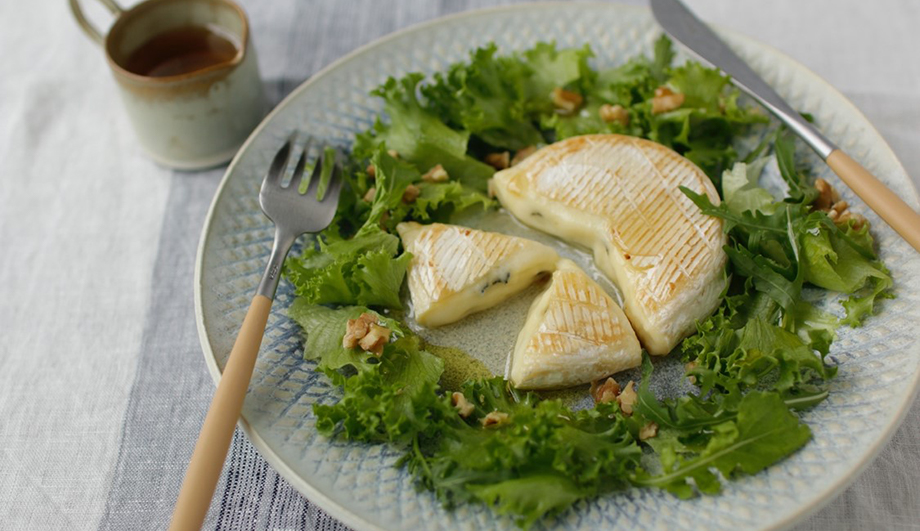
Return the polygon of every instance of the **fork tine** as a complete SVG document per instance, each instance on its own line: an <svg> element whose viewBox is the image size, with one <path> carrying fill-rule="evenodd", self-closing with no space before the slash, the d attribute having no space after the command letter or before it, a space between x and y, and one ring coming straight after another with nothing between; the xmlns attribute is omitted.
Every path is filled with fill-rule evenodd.
<svg viewBox="0 0 920 531"><path fill-rule="evenodd" d="M305 170L307 155L307 150L305 149L300 152L300 156L298 160L287 188L296 191L299 189Z"/></svg>
<svg viewBox="0 0 920 531"><path fill-rule="evenodd" d="M312 173L310 177L309 186L305 193L305 195L315 198L320 181L320 176L322 172L325 146L321 146L319 152L315 160Z"/></svg>
<svg viewBox="0 0 920 531"><path fill-rule="evenodd" d="M278 185L281 181L283 175L290 162L292 154L293 136L285 142L275 155L263 181L263 187L267 185Z"/></svg>
<svg viewBox="0 0 920 531"><path fill-rule="evenodd" d="M324 204L327 202L337 203L344 179L342 175L342 169L337 163L334 168L324 197L319 203Z"/></svg>

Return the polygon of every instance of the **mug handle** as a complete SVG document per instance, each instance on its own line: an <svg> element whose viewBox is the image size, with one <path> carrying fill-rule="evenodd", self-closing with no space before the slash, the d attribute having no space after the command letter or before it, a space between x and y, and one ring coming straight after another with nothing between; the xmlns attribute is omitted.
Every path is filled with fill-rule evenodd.
<svg viewBox="0 0 920 531"><path fill-rule="evenodd" d="M78 0L69 0L70 7L77 22L86 34L94 41L100 45L103 45L105 37L100 31L91 24L82 11ZM97 0L105 6L117 19L125 10L113 0Z"/></svg>

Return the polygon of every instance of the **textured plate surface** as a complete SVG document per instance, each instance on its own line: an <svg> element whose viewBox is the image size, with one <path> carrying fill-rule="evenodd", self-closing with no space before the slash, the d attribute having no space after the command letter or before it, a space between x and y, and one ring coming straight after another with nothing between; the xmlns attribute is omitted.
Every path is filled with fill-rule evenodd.
<svg viewBox="0 0 920 531"><path fill-rule="evenodd" d="M464 58L471 48L494 40L502 51L523 49L541 40L555 40L561 47L592 45L597 67L615 66L638 53L649 53L659 31L647 10L612 5L557 5L547 4L467 13L407 29L350 54L300 86L264 121L234 159L211 206L199 249L195 290L198 325L205 358L214 378L218 379L271 247L272 227L259 210L256 193L273 154L293 129L301 129L339 145L348 145L356 132L368 128L381 106L367 93L389 76L415 71L432 72ZM920 377L920 342L914 325L920 320L920 257L847 190L841 190L844 198L871 221L884 258L894 277L897 299L884 302L882 313L857 330L842 328L830 354L841 366L829 399L803 416L814 432L814 440L789 459L760 474L728 484L723 495L683 501L655 490L634 490L585 503L536 527L551 529L771 529L785 526L815 509L839 492L885 443L908 408ZM262 455L303 494L355 529L517 529L511 518L499 517L483 506L464 506L452 512L442 509L430 492L416 493L408 474L392 466L400 453L387 447L345 443L315 435L311 404L334 402L336 394L324 376L314 373L312 362L303 362L298 329L284 314L293 297L288 286L281 285L244 406L242 426ZM844 97L804 67L771 48L730 32L723 32L728 42L794 106L813 114L820 129L916 208L917 195L896 157L864 117ZM815 156L810 158L814 175L838 182Z"/></svg>

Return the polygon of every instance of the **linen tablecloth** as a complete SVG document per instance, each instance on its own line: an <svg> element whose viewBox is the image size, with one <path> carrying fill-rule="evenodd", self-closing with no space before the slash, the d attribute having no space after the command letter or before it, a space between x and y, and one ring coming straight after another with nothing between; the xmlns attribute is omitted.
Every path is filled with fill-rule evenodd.
<svg viewBox="0 0 920 531"><path fill-rule="evenodd" d="M184 174L159 167L141 154L100 50L79 32L64 1L0 2L0 529L91 529L124 530L165 528L213 388L200 351L193 310L192 284L195 253L207 209L224 169ZM807 0L751 1L687 0L703 19L733 28L779 48L817 72L856 103L889 142L912 176L920 178L920 4L907 0L859 1ZM366 1L242 0L249 15L266 90L273 104L319 69L357 47L400 28L446 14L496 4L488 1ZM920 407L916 402L904 423L880 455L840 497L799 525L798 529L920 529ZM260 529L335 530L346 529L288 486L238 431L204 529ZM92 19L105 22L103 9L90 4Z"/></svg>

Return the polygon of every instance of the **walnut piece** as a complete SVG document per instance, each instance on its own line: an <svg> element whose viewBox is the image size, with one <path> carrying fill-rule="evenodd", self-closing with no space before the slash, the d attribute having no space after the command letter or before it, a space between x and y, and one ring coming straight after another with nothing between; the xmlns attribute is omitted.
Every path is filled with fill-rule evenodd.
<svg viewBox="0 0 920 531"><path fill-rule="evenodd" d="M520 163L535 152L537 150L536 146L527 146L517 151L511 161L510 166L514 166Z"/></svg>
<svg viewBox="0 0 920 531"><path fill-rule="evenodd" d="M639 432L639 439L644 440L655 437L658 431L658 425L654 422L650 422L641 428Z"/></svg>
<svg viewBox="0 0 920 531"><path fill-rule="evenodd" d="M375 323L370 325L369 329L366 335L359 340L359 345L362 350L373 353L378 356L382 354L384 346L389 342L390 330Z"/></svg>
<svg viewBox="0 0 920 531"><path fill-rule="evenodd" d="M400 157L399 153L395 150L393 149L389 149L388 152L389 156L393 157L391 158L399 159Z"/></svg>
<svg viewBox="0 0 920 531"><path fill-rule="evenodd" d="M443 182L448 180L449 176L447 172L440 163L430 169L426 173L422 175L422 180L428 182Z"/></svg>
<svg viewBox="0 0 920 531"><path fill-rule="evenodd" d="M814 209L827 212L831 207L834 204L840 201L839 193L825 180L820 178L815 181L815 188L818 190L819 194L817 198L812 205Z"/></svg>
<svg viewBox="0 0 920 531"><path fill-rule="evenodd" d="M342 346L345 348L355 348L358 344L359 340L364 337L367 333L371 324L376 324L377 320L375 316L369 313L365 312L356 319L349 319L346 326L346 332L343 337Z"/></svg>
<svg viewBox="0 0 920 531"><path fill-rule="evenodd" d="M367 175L369 179L374 180L376 176L376 169L374 165L373 164L369 164L366 168L365 172Z"/></svg>
<svg viewBox="0 0 920 531"><path fill-rule="evenodd" d="M836 223L843 224L853 221L853 227L857 230L861 229L868 221L865 217L860 214L849 211L849 205L845 200L841 200L839 193L825 180L820 178L815 181L815 187L818 191L819 195L811 205L816 210L826 212L829 218Z"/></svg>
<svg viewBox="0 0 920 531"><path fill-rule="evenodd" d="M484 427L497 426L506 422L510 416L506 413L498 411L492 411L485 416L481 421Z"/></svg>
<svg viewBox="0 0 920 531"><path fill-rule="evenodd" d="M507 151L499 153L491 153L485 156L484 161L486 163L498 170L502 170L508 168L510 164L510 153Z"/></svg>
<svg viewBox="0 0 920 531"><path fill-rule="evenodd" d="M633 407L637 401L637 395L634 389L634 381L629 381L616 399L620 406L622 412L627 415L631 415L633 412Z"/></svg>
<svg viewBox="0 0 920 531"><path fill-rule="evenodd" d="M629 124L629 113L622 105L617 105L603 104L599 110L599 114L602 120L607 123L612 123L616 122L625 127Z"/></svg>
<svg viewBox="0 0 920 531"><path fill-rule="evenodd" d="M849 211L846 211L838 217L836 221L840 223L847 223L852 219L854 221L853 226L854 229L859 230L868 223L868 219L863 216L863 215Z"/></svg>
<svg viewBox="0 0 920 531"><path fill-rule="evenodd" d="M453 392L451 396L452 405L458 410L459 415L463 418L467 418L473 411L475 407L471 402L467 401L462 392Z"/></svg>
<svg viewBox="0 0 920 531"><path fill-rule="evenodd" d="M359 347L363 350L374 354L378 356L381 355L385 344L389 341L390 331L388 328L379 325L377 321L377 317L371 313L365 312L356 319L349 319L346 326L346 332L343 337L342 344L344 348L352 348Z"/></svg>
<svg viewBox="0 0 920 531"><path fill-rule="evenodd" d="M374 187L370 187L366 193L363 198L364 201L369 203L373 202L376 192L376 188Z"/></svg>
<svg viewBox="0 0 920 531"><path fill-rule="evenodd" d="M409 184L406 188L403 194L402 199L403 203L411 203L415 201L420 195L421 191L418 187L413 184Z"/></svg>
<svg viewBox="0 0 920 531"><path fill-rule="evenodd" d="M552 92L552 100L554 105L557 110L569 114L575 112L583 103L583 97L579 94L564 89L560 87L555 87Z"/></svg>
<svg viewBox="0 0 920 531"><path fill-rule="evenodd" d="M685 364L685 372L689 372L698 366L698 361L693 361ZM688 381L692 384L696 384L696 377L693 375L688 375Z"/></svg>
<svg viewBox="0 0 920 531"><path fill-rule="evenodd" d="M615 401L620 392L620 388L617 382L610 376L603 384L599 384L599 381L593 381L591 385L590 393L596 403L603 403Z"/></svg>
<svg viewBox="0 0 920 531"><path fill-rule="evenodd" d="M681 93L674 93L670 88L663 86L656 88L652 102L652 114L659 114L671 111L680 107L685 102L685 96Z"/></svg>

